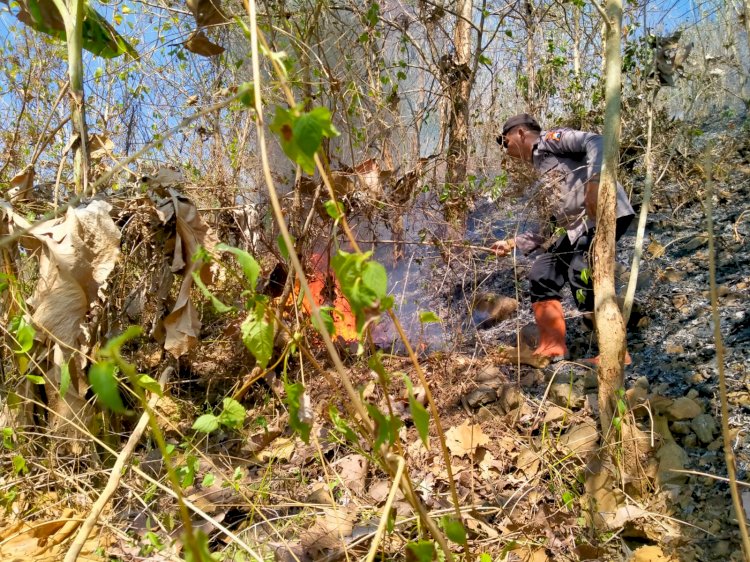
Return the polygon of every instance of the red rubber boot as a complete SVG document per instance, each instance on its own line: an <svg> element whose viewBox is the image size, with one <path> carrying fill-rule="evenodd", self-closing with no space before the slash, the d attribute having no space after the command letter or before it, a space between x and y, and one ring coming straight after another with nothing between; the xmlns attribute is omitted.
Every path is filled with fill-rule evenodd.
<svg viewBox="0 0 750 562"><path fill-rule="evenodd" d="M566 335L566 327L561 302L557 299L538 302L532 304L536 322L539 332L539 345L534 354L552 358L563 357L567 354L567 349L565 341Z"/></svg>

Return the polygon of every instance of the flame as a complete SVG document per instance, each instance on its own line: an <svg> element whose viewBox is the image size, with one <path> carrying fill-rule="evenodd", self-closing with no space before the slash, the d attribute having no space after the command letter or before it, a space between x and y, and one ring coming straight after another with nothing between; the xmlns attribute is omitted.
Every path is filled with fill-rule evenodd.
<svg viewBox="0 0 750 562"><path fill-rule="evenodd" d="M334 327L334 335L348 342L358 341L358 334L356 328L356 319L347 300L343 295L332 273L328 268L328 260L326 255L315 253L312 257L314 268L313 272L308 275L308 285L312 294L315 304L319 306L333 306L332 315ZM302 305L304 309L308 314L312 313L310 303L305 295Z"/></svg>

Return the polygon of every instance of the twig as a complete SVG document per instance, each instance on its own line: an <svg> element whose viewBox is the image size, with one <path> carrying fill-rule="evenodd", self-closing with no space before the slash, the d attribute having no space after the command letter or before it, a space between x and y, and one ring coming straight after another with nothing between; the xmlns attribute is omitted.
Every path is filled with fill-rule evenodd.
<svg viewBox="0 0 750 562"><path fill-rule="evenodd" d="M398 464L395 477L385 504L383 510L382 515L377 530L366 559L366 562L373 562L380 542L382 538L387 525L391 508L397 492L399 488L399 483L403 474L405 465L405 461L403 457L399 456L397 460Z"/></svg>
<svg viewBox="0 0 750 562"><path fill-rule="evenodd" d="M100 514L119 486L125 464L130 457L144 432L149 421L148 411L144 411L140 418L138 423L116 460L113 466L107 483L78 532L65 557L63 562L75 562L79 555L89 535L96 524ZM163 389L174 370L170 365L162 373L159 380L159 384ZM149 401L149 407L153 408L161 396L153 393Z"/></svg>
<svg viewBox="0 0 750 562"><path fill-rule="evenodd" d="M653 108L658 89L654 89L648 101L647 110L648 119L647 130L647 143L645 156L646 174L644 190L638 224L632 264L623 307L623 322L627 326L631 314L637 283L640 264L643 251L643 242L648 214L650 201L653 185L652 133L653 127Z"/></svg>
<svg viewBox="0 0 750 562"><path fill-rule="evenodd" d="M721 409L721 425L724 444L724 451L731 494L740 532L745 561L750 562L750 536L748 532L744 509L737 481L734 452L733 452L728 420L729 416L726 377L724 369L724 352L718 304L718 293L716 281L716 263L713 227L713 189L710 144L706 152L705 168L707 172L706 193L706 201L705 205L707 222L710 290L710 294L716 353L717 368L719 376L719 385Z"/></svg>

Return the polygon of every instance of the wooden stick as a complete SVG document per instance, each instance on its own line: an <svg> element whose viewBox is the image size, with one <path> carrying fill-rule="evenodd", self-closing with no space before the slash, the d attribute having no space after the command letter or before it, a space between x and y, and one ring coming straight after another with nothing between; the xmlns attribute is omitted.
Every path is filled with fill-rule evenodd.
<svg viewBox="0 0 750 562"><path fill-rule="evenodd" d="M148 412L144 411L126 444L118 456L112 469L107 483L76 536L64 558L64 562L75 562L106 504L110 501L119 485L125 464L130 457L144 432L149 421ZM174 369L170 366L163 371L160 377L159 383L163 390ZM148 403L152 410L161 396L153 393Z"/></svg>

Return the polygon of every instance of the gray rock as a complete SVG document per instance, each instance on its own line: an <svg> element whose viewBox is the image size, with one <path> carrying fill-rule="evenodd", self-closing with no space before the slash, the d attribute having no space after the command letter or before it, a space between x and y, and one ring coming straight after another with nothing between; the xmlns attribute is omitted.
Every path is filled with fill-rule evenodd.
<svg viewBox="0 0 750 562"><path fill-rule="evenodd" d="M702 443L707 444L712 442L714 434L717 432L717 424L714 418L709 414L702 414L692 419L691 426L693 430Z"/></svg>

